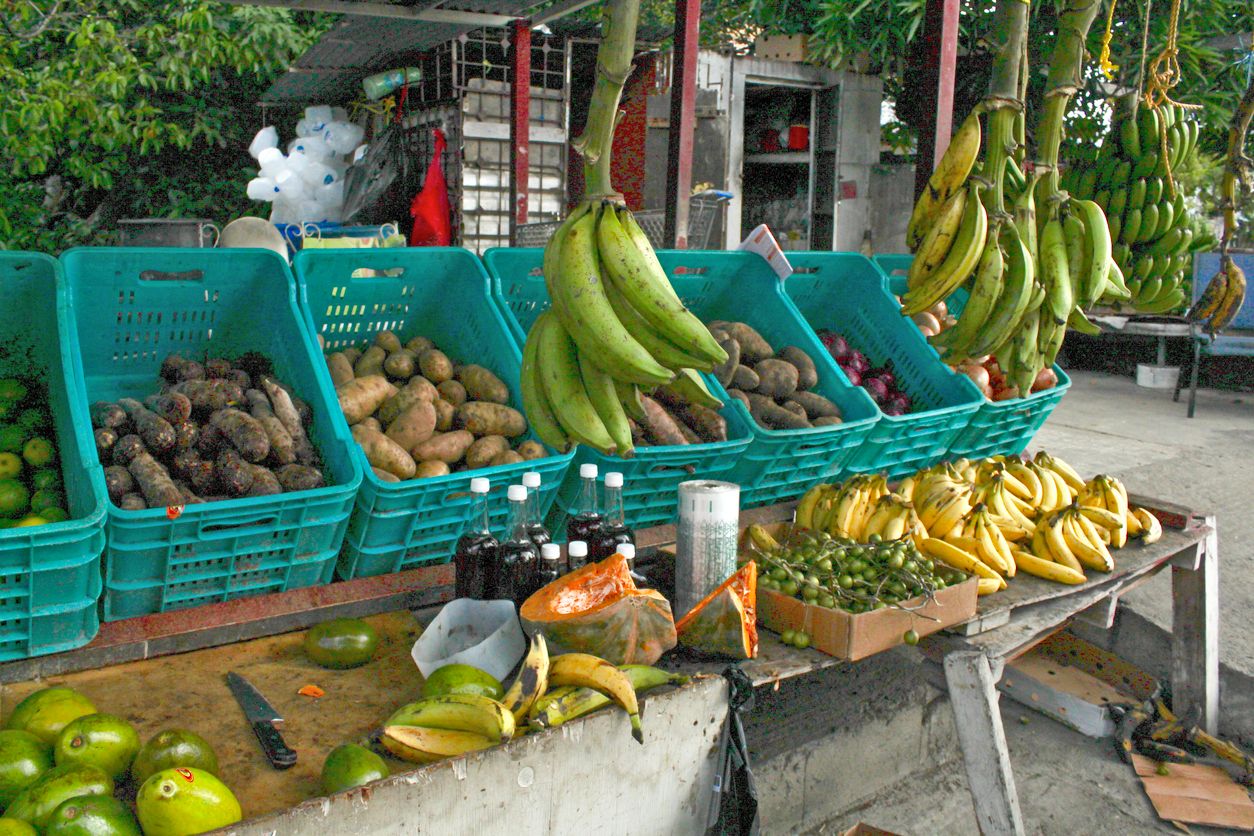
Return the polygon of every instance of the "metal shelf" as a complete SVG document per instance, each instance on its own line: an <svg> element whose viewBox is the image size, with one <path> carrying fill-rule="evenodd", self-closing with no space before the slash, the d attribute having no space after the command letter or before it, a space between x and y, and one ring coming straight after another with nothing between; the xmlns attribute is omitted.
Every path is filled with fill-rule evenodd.
<svg viewBox="0 0 1254 836"><path fill-rule="evenodd" d="M748 163L773 164L808 164L811 160L809 151L792 151L788 152L774 152L750 154L745 156L744 161Z"/></svg>

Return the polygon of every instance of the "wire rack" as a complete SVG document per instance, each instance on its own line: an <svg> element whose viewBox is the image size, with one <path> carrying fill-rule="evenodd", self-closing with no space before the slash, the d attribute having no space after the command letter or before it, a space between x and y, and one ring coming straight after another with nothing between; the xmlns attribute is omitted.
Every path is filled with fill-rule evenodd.
<svg viewBox="0 0 1254 836"><path fill-rule="evenodd" d="M724 203L731 196L725 193L713 192L696 195L691 198L688 229L688 241L690 249L711 249L711 238ZM634 212L634 216L655 249L666 249L671 247L664 239L665 209L647 209ZM516 228L516 247L544 247L553 233L560 225L561 221L521 224Z"/></svg>

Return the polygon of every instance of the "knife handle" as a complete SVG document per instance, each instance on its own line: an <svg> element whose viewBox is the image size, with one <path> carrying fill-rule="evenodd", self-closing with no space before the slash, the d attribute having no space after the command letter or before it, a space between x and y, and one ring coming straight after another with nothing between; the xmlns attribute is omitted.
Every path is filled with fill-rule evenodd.
<svg viewBox="0 0 1254 836"><path fill-rule="evenodd" d="M280 732L270 723L263 721L257 721L252 724L256 736L265 754L273 767L279 770L288 769L297 763L297 752L287 746Z"/></svg>

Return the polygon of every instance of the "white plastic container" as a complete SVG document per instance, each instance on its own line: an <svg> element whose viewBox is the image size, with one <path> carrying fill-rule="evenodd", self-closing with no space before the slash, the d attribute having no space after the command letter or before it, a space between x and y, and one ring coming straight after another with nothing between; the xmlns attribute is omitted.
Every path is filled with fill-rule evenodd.
<svg viewBox="0 0 1254 836"><path fill-rule="evenodd" d="M1162 366L1146 364L1137 364L1136 381L1138 386L1154 389L1175 389L1180 371L1180 366Z"/></svg>
<svg viewBox="0 0 1254 836"><path fill-rule="evenodd" d="M508 600L482 601L461 597L447 603L414 644L410 654L425 678L440 667L455 663L471 665L489 673L502 681L525 654L527 644L513 602Z"/></svg>

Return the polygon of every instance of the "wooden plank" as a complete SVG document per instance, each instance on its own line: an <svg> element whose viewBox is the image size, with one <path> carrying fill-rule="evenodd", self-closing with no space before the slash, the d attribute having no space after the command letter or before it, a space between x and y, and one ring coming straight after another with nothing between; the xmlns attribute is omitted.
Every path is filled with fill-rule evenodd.
<svg viewBox="0 0 1254 836"><path fill-rule="evenodd" d="M1219 702L1219 664L1218 641L1219 617L1218 586L1218 540L1214 517L1206 517L1209 532L1200 553L1200 559L1196 569L1172 567L1173 616L1172 627L1172 693L1177 713L1190 719L1212 734L1217 733Z"/></svg>
<svg viewBox="0 0 1254 836"><path fill-rule="evenodd" d="M755 686L769 685L782 680L810 673L840 664L840 660L821 652L811 649L800 650L783 644L775 633L760 629L758 655L755 659L736 662L686 654L682 651L675 657L666 657L659 664L668 669L692 675L713 674L719 673L731 664L738 664Z"/></svg>

